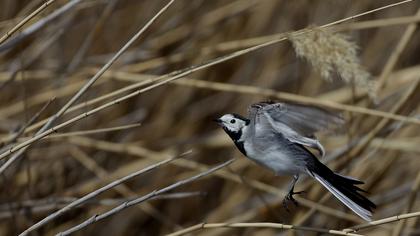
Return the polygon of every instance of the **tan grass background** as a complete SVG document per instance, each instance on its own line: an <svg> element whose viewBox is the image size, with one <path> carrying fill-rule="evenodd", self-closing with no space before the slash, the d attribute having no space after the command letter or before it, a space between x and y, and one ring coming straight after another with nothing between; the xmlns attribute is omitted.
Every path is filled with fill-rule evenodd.
<svg viewBox="0 0 420 236"><path fill-rule="evenodd" d="M420 180L420 109L420 34L416 24L420 21L420 1L408 1L393 5L397 1L303 0L288 1L272 0L239 0L233 1L177 0L153 22L149 22L169 1L100 0L72 1L27 1L1 0L0 5L0 133L2 162L0 184L0 235L16 235L75 200L109 183L167 158L177 156L188 151L192 152L101 194L32 231L30 235L53 235L77 225L95 215L103 213L128 200L139 197L202 172L234 157L234 163L209 175L87 226L74 235L166 235L200 223L223 223L197 226L192 235L318 235L320 230L341 230L364 223L310 178L303 178L297 183L296 190L305 190L306 194L298 197L299 207L290 206L290 213L283 208L282 201L290 177L276 176L242 157L228 138L211 120L221 115L233 112L246 115L247 106L254 102L271 99L317 105L343 113L347 123L340 130L320 134L319 138L326 148L327 156L322 161L336 171L364 180L367 194L378 206L373 219L378 220L420 210L418 191ZM57 113L117 52L147 22L152 23L101 77L53 125L59 125L79 115L78 119L40 140L36 139L25 152L5 168L5 162L19 151L15 146L32 138L49 117ZM363 235L420 235L418 213L409 219L392 219L356 232ZM26 34L62 7L72 3L76 4L31 33ZM166 78L158 77L176 71L168 76L185 72L180 79L150 88ZM285 226L265 224L235 225L227 228L224 223L268 222L295 226L295 230ZM137 89L145 89L126 100L117 100ZM105 110L91 112L103 104L111 104ZM287 40L300 38L300 46ZM351 17L374 9L365 16ZM210 61L209 66L194 67ZM350 55L350 59L342 60L342 55Z"/></svg>

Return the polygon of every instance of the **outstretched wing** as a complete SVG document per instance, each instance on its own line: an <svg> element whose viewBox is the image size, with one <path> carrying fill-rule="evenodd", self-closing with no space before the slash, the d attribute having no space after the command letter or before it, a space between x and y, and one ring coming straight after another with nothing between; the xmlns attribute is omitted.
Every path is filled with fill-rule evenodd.
<svg viewBox="0 0 420 236"><path fill-rule="evenodd" d="M251 105L249 111L251 120L257 123L261 123L263 125L268 125L278 132L283 134L289 141L301 144L318 150L323 157L325 152L323 147L315 137L314 134L319 131L325 130L333 126L336 126L344 123L342 118L328 111L315 107L302 105L281 103L262 102Z"/></svg>
<svg viewBox="0 0 420 236"><path fill-rule="evenodd" d="M279 103L269 103L265 102L263 103L258 103L251 106L260 106L264 114L269 117L275 122L280 122L288 126L300 134L304 136L310 136L319 131L325 130L334 126L341 125L345 122L341 117L323 109L317 107L293 104Z"/></svg>

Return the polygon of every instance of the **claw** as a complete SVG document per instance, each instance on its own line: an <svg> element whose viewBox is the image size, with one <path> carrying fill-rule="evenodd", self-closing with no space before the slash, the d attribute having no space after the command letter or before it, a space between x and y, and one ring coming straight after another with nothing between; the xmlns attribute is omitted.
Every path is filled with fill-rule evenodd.
<svg viewBox="0 0 420 236"><path fill-rule="evenodd" d="M298 202L293 198L293 195L307 193L304 191L293 192L293 190L291 191L287 194L283 200L283 205L285 209L289 212L289 210L287 206L287 201L291 201L296 207L298 206Z"/></svg>
<svg viewBox="0 0 420 236"><path fill-rule="evenodd" d="M290 211L287 205L287 199L285 198L287 198L286 196L283 200L282 205L283 203L283 207L289 214L290 212Z"/></svg>
<svg viewBox="0 0 420 236"><path fill-rule="evenodd" d="M297 192L293 192L292 195L306 194L306 191L299 191Z"/></svg>
<svg viewBox="0 0 420 236"><path fill-rule="evenodd" d="M293 195L297 194L301 194L306 192L304 191L302 191L294 192L294 187L299 177L299 175L295 175L294 174L293 179L289 187L289 191L288 193L283 200L283 206L286 210L286 211L290 212L287 206L287 202L290 201L294 202L293 203L296 207L298 206L298 202L293 198Z"/></svg>

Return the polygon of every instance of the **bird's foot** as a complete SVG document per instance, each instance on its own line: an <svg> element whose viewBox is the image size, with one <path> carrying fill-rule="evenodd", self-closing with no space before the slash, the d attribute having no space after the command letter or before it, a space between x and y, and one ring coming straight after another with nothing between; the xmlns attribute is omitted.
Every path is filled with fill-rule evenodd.
<svg viewBox="0 0 420 236"><path fill-rule="evenodd" d="M292 203L296 206L298 206L298 202L294 199L293 195L307 193L304 191L300 191L296 192L290 191L285 197L283 200L283 206L286 210L287 211L289 212L289 210L287 205L288 201L294 202Z"/></svg>

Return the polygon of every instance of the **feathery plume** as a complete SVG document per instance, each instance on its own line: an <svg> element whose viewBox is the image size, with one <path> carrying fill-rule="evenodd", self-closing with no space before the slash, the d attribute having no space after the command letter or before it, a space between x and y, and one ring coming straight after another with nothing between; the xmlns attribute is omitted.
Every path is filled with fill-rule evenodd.
<svg viewBox="0 0 420 236"><path fill-rule="evenodd" d="M354 83L356 87L364 90L368 93L370 97L374 98L373 82L371 79L372 76L360 65L360 61L357 55L358 47L355 43L349 40L347 35L332 32L318 27L310 28L305 32L296 34L290 34L288 38L291 42L297 55L304 58L309 61L314 68L320 73L321 77L331 82L332 73L335 72L347 83Z"/></svg>

